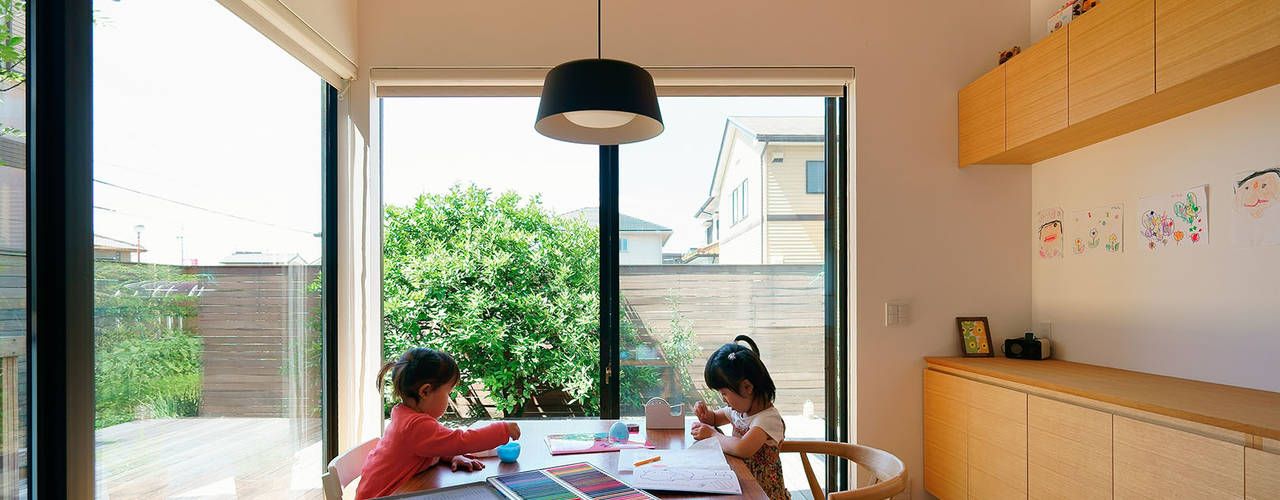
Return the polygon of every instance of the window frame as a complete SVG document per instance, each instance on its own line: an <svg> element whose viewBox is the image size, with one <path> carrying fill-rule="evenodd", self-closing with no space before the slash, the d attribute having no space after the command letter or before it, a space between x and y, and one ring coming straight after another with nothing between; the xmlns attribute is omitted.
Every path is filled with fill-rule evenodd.
<svg viewBox="0 0 1280 500"><path fill-rule="evenodd" d="M824 122L824 164L835 166L824 170L827 185L832 186L824 195L825 272L824 315L826 319L825 337L826 409L826 440L847 442L849 434L849 342L848 207L847 118L848 84L841 86L841 95L825 97ZM618 195L619 146L615 145L600 146L600 317L600 419L618 419L620 412L620 318L618 314L620 300L618 259L620 254ZM495 97L537 96L537 92L522 87L500 86L436 85L422 86L423 77L418 75L415 85L378 85L384 74L376 70L373 77L379 110L386 97ZM749 180L745 178L730 194L730 228L748 217L745 195ZM832 460L827 463L827 484L846 490L849 483L848 462ZM721 242L720 217L715 216L714 241ZM746 95L770 96L777 95L758 91ZM737 95L708 93L695 95Z"/></svg>

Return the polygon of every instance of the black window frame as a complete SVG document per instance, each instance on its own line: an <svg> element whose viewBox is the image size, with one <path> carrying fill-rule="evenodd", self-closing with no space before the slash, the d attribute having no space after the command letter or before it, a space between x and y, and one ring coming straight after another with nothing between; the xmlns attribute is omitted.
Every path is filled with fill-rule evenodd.
<svg viewBox="0 0 1280 500"><path fill-rule="evenodd" d="M28 498L89 498L95 494L93 279L92 212L93 76L92 0L42 0L27 3L27 233L27 313L28 387L27 400ZM323 469L337 453L337 308L338 122L337 89L325 82L322 87L322 255L323 381L322 409Z"/></svg>

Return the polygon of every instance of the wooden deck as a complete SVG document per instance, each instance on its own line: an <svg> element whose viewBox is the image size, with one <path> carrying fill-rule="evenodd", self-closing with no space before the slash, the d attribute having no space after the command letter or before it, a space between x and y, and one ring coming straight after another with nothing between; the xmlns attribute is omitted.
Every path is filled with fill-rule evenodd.
<svg viewBox="0 0 1280 500"><path fill-rule="evenodd" d="M114 500L171 498L190 499L318 499L322 497L320 482L321 466L320 426L318 419L299 421L282 418L188 418L135 421L96 431L97 498Z"/></svg>

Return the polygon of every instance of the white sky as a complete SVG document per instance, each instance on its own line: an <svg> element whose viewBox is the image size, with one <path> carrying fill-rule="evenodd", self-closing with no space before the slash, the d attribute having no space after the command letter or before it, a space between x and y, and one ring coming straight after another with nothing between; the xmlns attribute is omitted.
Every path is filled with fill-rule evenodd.
<svg viewBox="0 0 1280 500"><path fill-rule="evenodd" d="M95 233L132 243L136 225L142 224L143 262L179 263L179 255L213 265L236 250L302 254L308 260L319 258L321 218L321 79L213 0L95 0L95 178L147 195L95 183ZM422 192L440 192L456 182L473 183L499 191L514 190L525 196L538 193L556 213L598 204L598 148L549 140L532 130L537 98L400 98L384 100L384 201L389 204L405 204ZM672 253L703 244L705 232L693 215L707 195L726 116L740 115L821 116L822 98L781 98L664 98L661 102L666 131L655 139L622 147L620 208L624 213L672 228L675 233L664 249ZM200 207L194 208L156 199L154 195Z"/></svg>
<svg viewBox="0 0 1280 500"><path fill-rule="evenodd" d="M533 128L538 98L387 98L383 104L383 179L384 203L402 205L410 202L421 192L443 192L455 183L474 183L498 192L513 190L523 195L542 193L544 202L558 213L598 204L598 147L559 142L541 136ZM666 130L656 138L620 147L620 212L674 229L663 251L677 252L705 244L705 229L693 216L708 195L726 117L750 115L795 116L822 116L823 98L801 97L689 98L661 98L660 103Z"/></svg>
<svg viewBox="0 0 1280 500"><path fill-rule="evenodd" d="M299 253L309 260L319 258L320 240L312 235L321 230L321 79L213 0L95 0L94 57L94 178L158 196L263 222L253 223L94 183L95 233L131 242L135 240L134 226L142 223L143 262L177 263L180 253L178 236L185 235L185 259L213 265L236 250Z"/></svg>

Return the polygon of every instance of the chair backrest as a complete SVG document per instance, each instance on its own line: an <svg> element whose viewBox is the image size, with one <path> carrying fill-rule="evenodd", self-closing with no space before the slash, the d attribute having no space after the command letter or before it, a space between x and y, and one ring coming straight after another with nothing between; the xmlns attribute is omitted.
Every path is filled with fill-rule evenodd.
<svg viewBox="0 0 1280 500"><path fill-rule="evenodd" d="M343 488L350 484L354 479L360 476L362 468L370 451L374 449L379 442L379 438L373 438L341 454L329 462L326 473L322 474L322 482L325 500L341 500L343 496Z"/></svg>
<svg viewBox="0 0 1280 500"><path fill-rule="evenodd" d="M881 500L890 498L904 491L907 486L907 472L905 464L895 456L882 450L855 444L824 441L783 441L778 450L783 453L799 453L814 499L826 498L830 500ZM869 471L875 476L872 484L851 490L824 495L807 456L808 452L844 458L856 463Z"/></svg>

